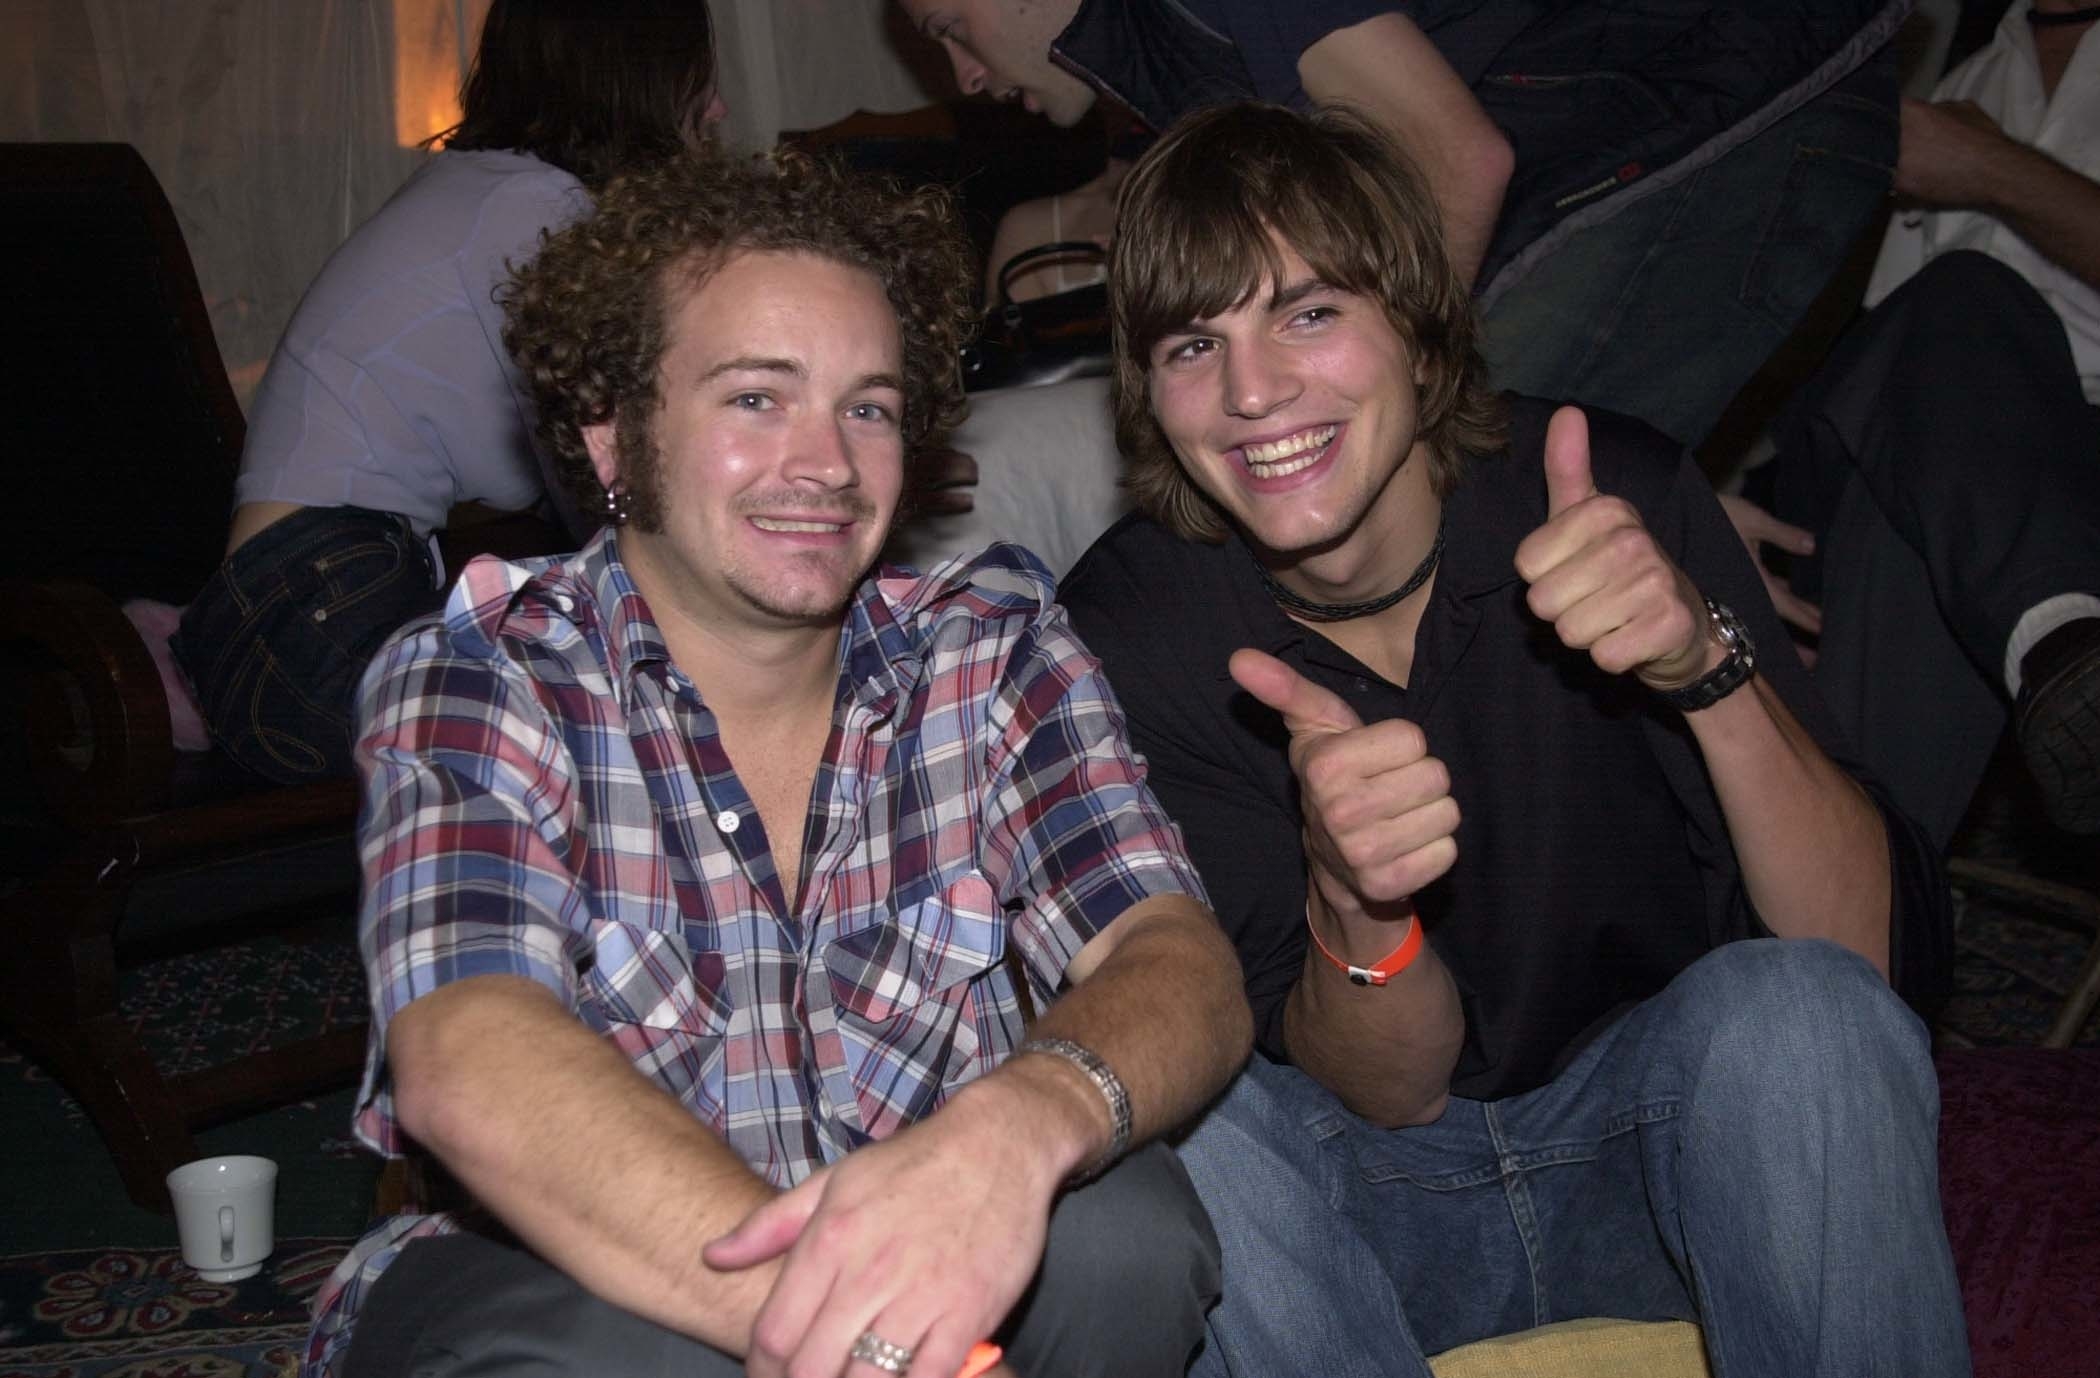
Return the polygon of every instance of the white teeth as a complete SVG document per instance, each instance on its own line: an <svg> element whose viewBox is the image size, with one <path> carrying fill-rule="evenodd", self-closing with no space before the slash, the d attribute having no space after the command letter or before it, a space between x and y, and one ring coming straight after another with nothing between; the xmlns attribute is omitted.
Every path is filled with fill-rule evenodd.
<svg viewBox="0 0 2100 1378"><path fill-rule="evenodd" d="M801 521L791 521L754 517L751 522L760 529L771 532L831 534L843 529L844 523L832 523Z"/></svg>
<svg viewBox="0 0 2100 1378"><path fill-rule="evenodd" d="M1276 441L1242 446L1242 453L1247 466L1259 477L1281 477L1310 467L1337 433L1337 426L1329 425L1303 431Z"/></svg>

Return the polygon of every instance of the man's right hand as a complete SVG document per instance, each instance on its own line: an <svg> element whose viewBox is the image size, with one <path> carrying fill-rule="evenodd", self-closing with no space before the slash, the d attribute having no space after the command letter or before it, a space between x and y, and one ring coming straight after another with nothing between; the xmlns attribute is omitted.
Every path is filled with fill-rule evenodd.
<svg viewBox="0 0 2100 1378"><path fill-rule="evenodd" d="M711 1269L735 1271L779 1262L779 1276L753 1322L746 1367L753 1378L809 1373L860 1375L874 1369L846 1357L856 1338L867 1331L913 1352L910 1375L954 1375L973 1344L996 1331L1040 1264L1052 1201L1064 1174L1061 1164L1047 1166L1039 1136L1016 1132L1016 1125L1044 1126L1006 1077L987 1077L955 1097L939 1113L855 1151L752 1211L733 1231L707 1244L702 1257Z"/></svg>
<svg viewBox="0 0 2100 1378"><path fill-rule="evenodd" d="M1426 738L1416 724L1395 718L1366 726L1347 702L1272 656L1243 648L1228 663L1238 686L1279 713L1290 736L1288 759L1300 786L1308 872L1319 897L1334 916L1405 917L1393 907L1445 874L1456 861L1459 812L1444 764L1428 752Z"/></svg>

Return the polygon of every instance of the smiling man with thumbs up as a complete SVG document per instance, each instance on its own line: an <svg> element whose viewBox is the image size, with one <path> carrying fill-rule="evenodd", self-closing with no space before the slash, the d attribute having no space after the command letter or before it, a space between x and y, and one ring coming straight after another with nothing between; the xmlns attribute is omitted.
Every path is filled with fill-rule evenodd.
<svg viewBox="0 0 2100 1378"><path fill-rule="evenodd" d="M1225 1289L1195 1373L1427 1376L1425 1356L1490 1335L1583 1316L1698 1320L1715 1374L1967 1373L1962 1315L1936 1195L1936 1094L1924 1027L1892 989L1923 995L1945 974L1947 894L1923 835L1853 769L1706 482L1672 445L1637 423L1485 391L1465 291L1445 259L1433 203L1392 145L1356 118L1244 105L1207 111L1170 130L1126 182L1111 270L1118 431L1138 508L1075 567L1060 595L1123 702L1133 736L1239 951L1258 1025L1258 1056L1181 1150L1224 1244Z"/></svg>

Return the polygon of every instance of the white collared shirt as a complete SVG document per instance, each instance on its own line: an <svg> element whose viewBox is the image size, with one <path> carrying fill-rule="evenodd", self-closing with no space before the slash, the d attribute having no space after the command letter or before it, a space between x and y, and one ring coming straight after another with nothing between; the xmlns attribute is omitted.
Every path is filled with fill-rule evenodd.
<svg viewBox="0 0 2100 1378"><path fill-rule="evenodd" d="M2038 148L2087 178L2100 182L2100 26L2084 34L2051 99L2045 97L2028 13L2033 0L2015 0L1990 44L1946 76L1933 91L1934 101L1972 100L1995 120L2008 136ZM1891 220L1866 296L1866 305L1875 305L1937 254L1957 249L1979 250L2014 268L2033 285L2064 322L2087 401L2100 405L2100 293L2037 251L2002 221L1976 210L1908 210Z"/></svg>

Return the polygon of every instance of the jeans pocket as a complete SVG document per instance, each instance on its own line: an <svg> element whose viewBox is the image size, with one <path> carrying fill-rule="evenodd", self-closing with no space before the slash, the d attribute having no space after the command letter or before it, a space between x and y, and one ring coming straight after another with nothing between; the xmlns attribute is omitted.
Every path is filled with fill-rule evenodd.
<svg viewBox="0 0 2100 1378"><path fill-rule="evenodd" d="M350 717L345 705L314 694L300 677L289 673L264 639L250 639L216 684L213 698L199 700L222 749L244 768L285 784L346 774L350 771Z"/></svg>
<svg viewBox="0 0 2100 1378"><path fill-rule="evenodd" d="M1782 330L1791 330L1885 205L1895 166L1897 127L1892 112L1868 100L1833 96L1822 103L1822 118L1811 126L1793 128L1793 151L1780 186L1758 234L1756 249L1746 264L1738 299Z"/></svg>

